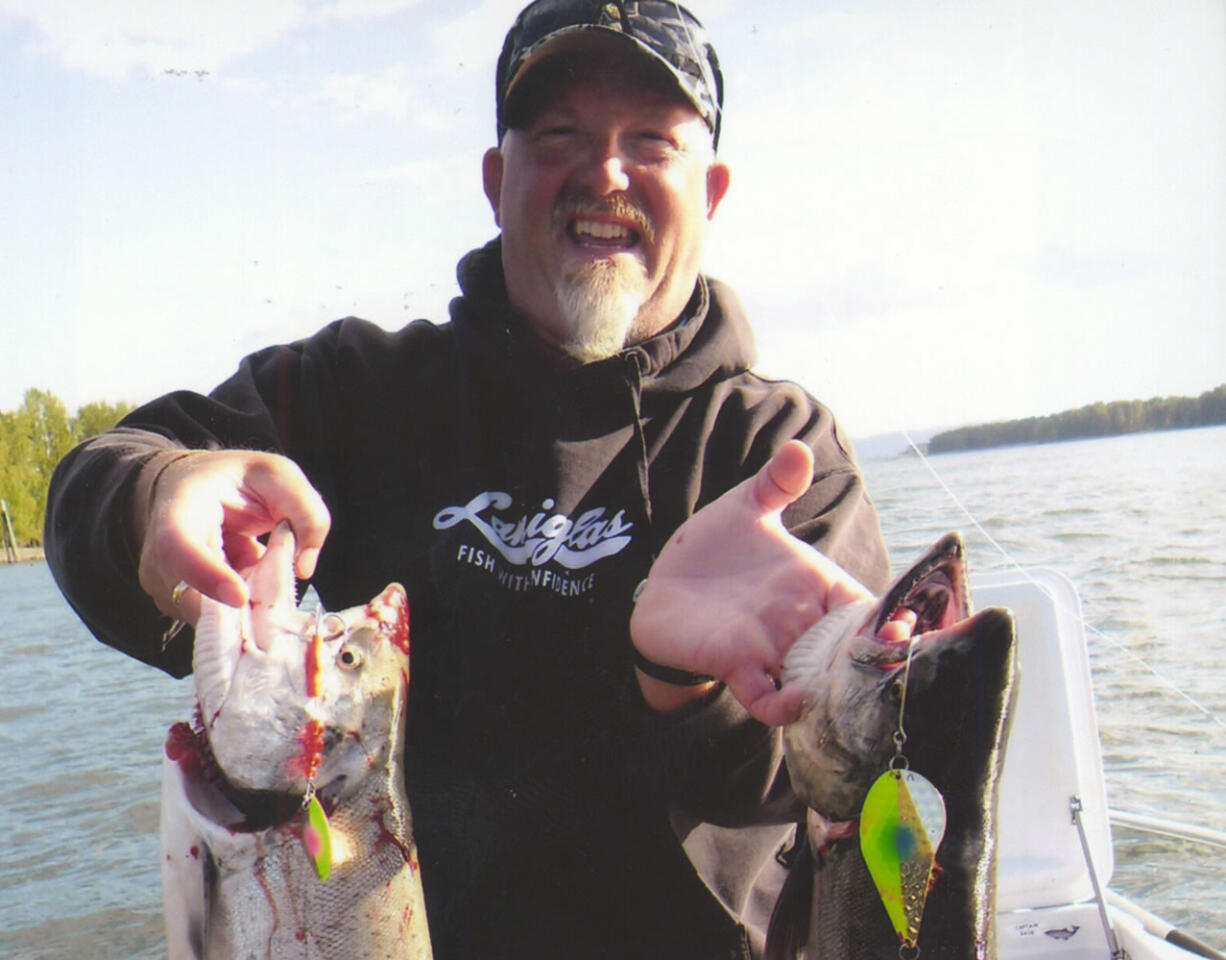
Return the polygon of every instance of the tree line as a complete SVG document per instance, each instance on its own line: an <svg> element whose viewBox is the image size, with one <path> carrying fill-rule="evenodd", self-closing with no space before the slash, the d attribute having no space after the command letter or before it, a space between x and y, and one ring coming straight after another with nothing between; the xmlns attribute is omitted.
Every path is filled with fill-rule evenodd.
<svg viewBox="0 0 1226 960"><path fill-rule="evenodd" d="M0 498L6 503L18 544L25 546L39 546L42 541L42 524L48 484L55 465L78 442L108 429L134 407L125 403L91 402L80 407L74 417L69 415L63 402L50 392L31 388L26 391L21 405L16 411L0 411Z"/></svg>
<svg viewBox="0 0 1226 960"><path fill-rule="evenodd" d="M1128 433L1226 424L1226 383L1196 397L1167 397L1131 401L1101 402L1046 416L964 427L936 434L929 440L928 453L940 453L1011 445L1041 443L1108 436Z"/></svg>

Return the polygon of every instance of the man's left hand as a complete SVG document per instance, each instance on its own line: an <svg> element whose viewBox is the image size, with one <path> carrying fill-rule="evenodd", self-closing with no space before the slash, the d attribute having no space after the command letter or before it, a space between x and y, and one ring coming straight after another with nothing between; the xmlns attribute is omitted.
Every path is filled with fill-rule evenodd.
<svg viewBox="0 0 1226 960"><path fill-rule="evenodd" d="M675 533L655 561L635 607L630 626L633 644L645 658L661 665L712 676L723 682L757 720L775 726L795 720L802 708L803 690L777 686L783 659L797 638L829 610L872 596L867 589L825 556L787 532L781 521L782 510L807 490L812 480L813 454L802 441L790 441L755 475L694 514ZM668 710L684 703L691 688L671 688L640 673L640 684L650 706Z"/></svg>

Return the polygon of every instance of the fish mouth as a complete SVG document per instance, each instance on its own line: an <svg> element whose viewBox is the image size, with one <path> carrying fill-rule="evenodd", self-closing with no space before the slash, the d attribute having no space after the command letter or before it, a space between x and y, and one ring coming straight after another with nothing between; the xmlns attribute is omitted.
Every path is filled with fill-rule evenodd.
<svg viewBox="0 0 1226 960"><path fill-rule="evenodd" d="M192 723L176 723L169 732L165 747L166 757L178 763L188 784L193 804L202 811L212 811L212 817L231 831L237 833L259 832L288 823L300 814L304 806L304 791L276 789L253 789L241 786L229 778L219 763L197 706ZM316 794L327 813L331 814L337 806L337 797L344 779L342 774L338 782L324 785Z"/></svg>
<svg viewBox="0 0 1226 960"><path fill-rule="evenodd" d="M856 657L856 661L889 670L905 661L910 646L933 637L966 619L972 612L966 572L964 543L958 533L949 533L940 539L928 553L893 584L861 634L871 634L871 649Z"/></svg>

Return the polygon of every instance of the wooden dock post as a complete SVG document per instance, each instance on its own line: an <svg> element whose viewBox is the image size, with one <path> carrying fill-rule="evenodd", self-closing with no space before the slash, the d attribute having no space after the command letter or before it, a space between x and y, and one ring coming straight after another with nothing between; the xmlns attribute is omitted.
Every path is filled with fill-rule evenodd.
<svg viewBox="0 0 1226 960"><path fill-rule="evenodd" d="M15 537L6 502L0 498L0 540L3 540L6 562L15 563L19 559Z"/></svg>

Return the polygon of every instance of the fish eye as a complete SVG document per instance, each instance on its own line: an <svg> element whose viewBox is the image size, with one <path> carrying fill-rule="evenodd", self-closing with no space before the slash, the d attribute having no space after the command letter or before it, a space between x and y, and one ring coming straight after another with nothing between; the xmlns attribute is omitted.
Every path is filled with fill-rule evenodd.
<svg viewBox="0 0 1226 960"><path fill-rule="evenodd" d="M350 671L355 670L362 664L362 654L357 648L349 644L344 644L337 653L336 661L339 669Z"/></svg>
<svg viewBox="0 0 1226 960"><path fill-rule="evenodd" d="M897 679L890 683L886 694L887 700L892 704L897 705L901 703L903 694L904 685L902 679Z"/></svg>

